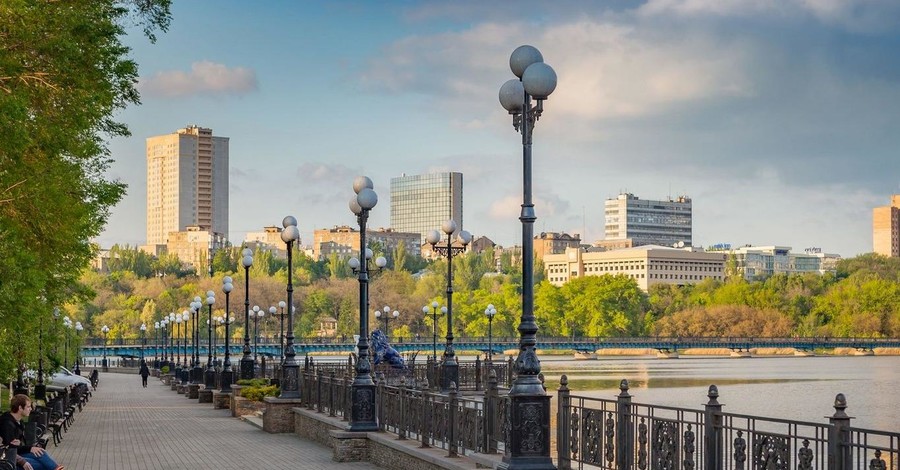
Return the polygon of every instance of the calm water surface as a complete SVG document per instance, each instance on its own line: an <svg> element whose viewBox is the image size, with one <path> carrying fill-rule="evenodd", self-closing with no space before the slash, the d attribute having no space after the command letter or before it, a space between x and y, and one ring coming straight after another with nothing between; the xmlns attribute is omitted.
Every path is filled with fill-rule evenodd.
<svg viewBox="0 0 900 470"><path fill-rule="evenodd" d="M620 379L628 379L634 402L699 409L706 403L708 386L715 383L719 390L719 401L727 412L827 423L826 417L834 413L833 403L836 393L844 393L848 404L847 413L854 418L852 426L864 428L900 432L900 356L875 356L763 357L743 358L682 356L678 359L659 359L648 356L601 356L599 360L575 361L567 357L541 356L542 368L549 392L556 392L561 374L567 374L573 395L612 399L617 395Z"/></svg>

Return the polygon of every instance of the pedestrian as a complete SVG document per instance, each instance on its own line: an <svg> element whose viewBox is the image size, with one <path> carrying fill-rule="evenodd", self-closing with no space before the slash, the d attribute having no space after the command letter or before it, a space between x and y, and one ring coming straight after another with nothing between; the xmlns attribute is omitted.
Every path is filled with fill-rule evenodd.
<svg viewBox="0 0 900 470"><path fill-rule="evenodd" d="M33 408L32 403L28 396L23 394L16 394L10 402L10 411L0 415L0 440L6 445L16 448L17 456L23 458L25 463L21 466L27 470L29 466L34 470L65 470L65 467L57 464L45 449L38 446L28 446L25 442L25 430L21 420L30 415Z"/></svg>
<svg viewBox="0 0 900 470"><path fill-rule="evenodd" d="M149 369L145 360L141 359L141 363L139 373L142 379L142 384L145 389L147 387L147 383L148 377L150 373Z"/></svg>

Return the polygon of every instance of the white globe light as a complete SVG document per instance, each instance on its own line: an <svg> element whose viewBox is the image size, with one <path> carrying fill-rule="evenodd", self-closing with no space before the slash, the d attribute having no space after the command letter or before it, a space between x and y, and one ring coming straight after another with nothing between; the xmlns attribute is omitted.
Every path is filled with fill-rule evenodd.
<svg viewBox="0 0 900 470"><path fill-rule="evenodd" d="M375 207L378 201L377 195L372 189L368 188L364 188L357 194L357 200L361 208L365 210L370 210Z"/></svg>
<svg viewBox="0 0 900 470"><path fill-rule="evenodd" d="M297 219L294 217L289 215L285 217L284 218L282 222L283 227L286 228L290 226L297 226Z"/></svg>
<svg viewBox="0 0 900 470"><path fill-rule="evenodd" d="M514 79L510 79L501 86L499 93L499 100L502 106L511 114L521 114L524 104L525 94L525 90L520 80Z"/></svg>
<svg viewBox="0 0 900 470"><path fill-rule="evenodd" d="M557 76L554 70L550 66L542 62L530 65L525 71L522 80L525 91L537 100L541 100L546 99L555 89L557 85Z"/></svg>
<svg viewBox="0 0 900 470"><path fill-rule="evenodd" d="M375 189L372 181L369 177L365 176L359 176L354 179L353 183L353 187L354 191L358 194L364 189Z"/></svg>
<svg viewBox="0 0 900 470"><path fill-rule="evenodd" d="M510 68L514 75L521 78L529 66L535 63L543 62L543 56L537 48L529 45L522 45L515 49L511 55L509 60Z"/></svg>

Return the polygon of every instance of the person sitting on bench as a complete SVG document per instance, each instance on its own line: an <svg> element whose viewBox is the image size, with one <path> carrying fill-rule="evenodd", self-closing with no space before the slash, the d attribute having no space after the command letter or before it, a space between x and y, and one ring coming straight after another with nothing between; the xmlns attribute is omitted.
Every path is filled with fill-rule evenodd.
<svg viewBox="0 0 900 470"><path fill-rule="evenodd" d="M45 449L38 446L28 446L25 441L25 431L24 426L21 422L22 418L29 416L33 408L32 403L28 396L23 394L16 394L10 402L10 411L0 415L0 438L4 444L17 447L17 455L22 458L35 470L64 470L65 467L57 464ZM21 466L27 470L27 465Z"/></svg>

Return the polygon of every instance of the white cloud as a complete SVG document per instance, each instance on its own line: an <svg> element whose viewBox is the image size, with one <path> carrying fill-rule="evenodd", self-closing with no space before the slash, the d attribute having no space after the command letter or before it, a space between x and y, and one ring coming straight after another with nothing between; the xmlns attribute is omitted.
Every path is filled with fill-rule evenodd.
<svg viewBox="0 0 900 470"><path fill-rule="evenodd" d="M230 68L225 65L207 61L193 62L190 72L175 70L158 72L151 77L141 77L138 84L139 90L149 95L167 98L176 98L197 95L241 95L258 90L258 83L255 71L244 67L238 67Z"/></svg>

